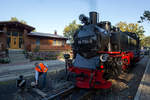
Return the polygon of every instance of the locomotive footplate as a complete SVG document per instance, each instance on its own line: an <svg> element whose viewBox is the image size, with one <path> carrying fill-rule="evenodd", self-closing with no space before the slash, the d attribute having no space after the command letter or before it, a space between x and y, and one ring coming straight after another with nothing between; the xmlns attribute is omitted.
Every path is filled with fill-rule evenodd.
<svg viewBox="0 0 150 100"><path fill-rule="evenodd" d="M82 88L90 88L105 89L110 88L112 85L112 83L104 79L103 76L104 73L102 71L98 70L92 70L92 71L88 69L80 68L80 69L76 67L69 67L70 72L73 72L77 74L76 77L77 75L76 79L76 83L75 83L77 87Z"/></svg>

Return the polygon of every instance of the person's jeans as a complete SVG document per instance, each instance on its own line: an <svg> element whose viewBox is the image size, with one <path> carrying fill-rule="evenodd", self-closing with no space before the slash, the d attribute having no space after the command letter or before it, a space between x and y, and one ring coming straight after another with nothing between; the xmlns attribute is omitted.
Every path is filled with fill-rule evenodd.
<svg viewBox="0 0 150 100"><path fill-rule="evenodd" d="M39 73L39 76L43 75L42 76L42 88L45 88L46 86L46 80L47 72L43 73Z"/></svg>

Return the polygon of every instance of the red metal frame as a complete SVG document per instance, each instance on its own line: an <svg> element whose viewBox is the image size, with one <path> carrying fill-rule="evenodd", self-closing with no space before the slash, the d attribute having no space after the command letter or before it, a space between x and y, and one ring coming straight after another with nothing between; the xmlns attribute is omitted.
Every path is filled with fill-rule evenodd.
<svg viewBox="0 0 150 100"><path fill-rule="evenodd" d="M100 64L100 69L96 70L98 69L93 70L84 68L82 68L71 66L67 69L71 72L77 73L75 74L78 75L82 75L77 77L76 78L76 86L80 88L89 88L102 89L106 89L111 87L112 85L112 83L108 81L107 81L103 78L104 70L103 70L105 66L101 65ZM109 54L109 56L114 57L121 57L122 63L122 70L126 70L134 59L134 53L132 52L110 52L100 51L97 53L104 54ZM137 62L139 58L136 59L137 60Z"/></svg>
<svg viewBox="0 0 150 100"><path fill-rule="evenodd" d="M106 89L111 87L112 85L112 83L103 79L103 75L104 71L102 70L93 70L82 68L80 68L72 66L73 67L69 67L69 71L71 72L75 72L77 75L81 74L81 73L85 75L84 77L77 77L76 80L76 86L80 88L91 88L102 89Z"/></svg>
<svg viewBox="0 0 150 100"><path fill-rule="evenodd" d="M109 54L110 57L121 57L122 63L122 69L125 70L131 65L131 61L137 62L141 59L139 57L135 58L134 55L134 53L132 51L128 52L112 52L104 51L100 51L97 53L102 53Z"/></svg>

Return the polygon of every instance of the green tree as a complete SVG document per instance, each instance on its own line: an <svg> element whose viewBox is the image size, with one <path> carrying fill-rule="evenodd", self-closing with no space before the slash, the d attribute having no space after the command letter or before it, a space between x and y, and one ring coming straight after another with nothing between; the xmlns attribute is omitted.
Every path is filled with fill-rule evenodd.
<svg viewBox="0 0 150 100"><path fill-rule="evenodd" d="M18 18L14 17L11 17L10 21L19 21Z"/></svg>
<svg viewBox="0 0 150 100"><path fill-rule="evenodd" d="M20 22L24 24L27 24L27 22L23 20L18 20L18 18L16 17L11 17L10 21L16 21Z"/></svg>
<svg viewBox="0 0 150 100"><path fill-rule="evenodd" d="M71 44L73 41L73 36L77 30L78 30L80 25L75 22L77 21L73 20L71 23L64 28L63 33L65 37L69 38Z"/></svg>
<svg viewBox="0 0 150 100"><path fill-rule="evenodd" d="M150 21L150 11L146 10L145 10L142 16L140 16L140 21L137 21L140 23L144 21Z"/></svg>
<svg viewBox="0 0 150 100"><path fill-rule="evenodd" d="M144 47L145 46L150 47L150 36L145 37L142 41L141 41Z"/></svg>
<svg viewBox="0 0 150 100"><path fill-rule="evenodd" d="M142 16L140 16L140 21L138 21L138 23L142 23L142 22L146 21L150 22L150 11L146 10L145 10ZM142 46L146 46L150 47L150 36L145 37L142 41L141 39L141 42Z"/></svg>
<svg viewBox="0 0 150 100"><path fill-rule="evenodd" d="M115 25L120 28L121 31L126 32L124 31L129 32L136 33L142 41L143 37L144 39L144 31L145 33L143 26L139 26L139 24L137 23L129 23L129 24L125 22L120 22L117 24Z"/></svg>

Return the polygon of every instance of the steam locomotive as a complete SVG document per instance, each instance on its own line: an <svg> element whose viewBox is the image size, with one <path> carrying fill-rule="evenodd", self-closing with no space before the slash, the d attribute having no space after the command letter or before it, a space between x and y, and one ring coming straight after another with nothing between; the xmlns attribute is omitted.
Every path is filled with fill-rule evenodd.
<svg viewBox="0 0 150 100"><path fill-rule="evenodd" d="M89 18L84 15L83 14L79 16L79 19L83 24L76 32L74 35L74 39L73 37L74 42L72 46L73 54L73 59L71 64L69 65L68 70L69 72L68 77L70 77L74 76L74 78L69 78L71 79L75 79L75 83L77 87L82 88L90 88L103 89L110 88L112 84L112 83L107 80L113 77L117 77L121 72L126 70L134 64L139 61L139 53L140 55L139 46L139 38L135 33L125 32L120 31L119 28L117 28L111 25L111 23L107 21L103 21L99 22L98 19L98 13L96 12L90 12L89 14Z"/></svg>

